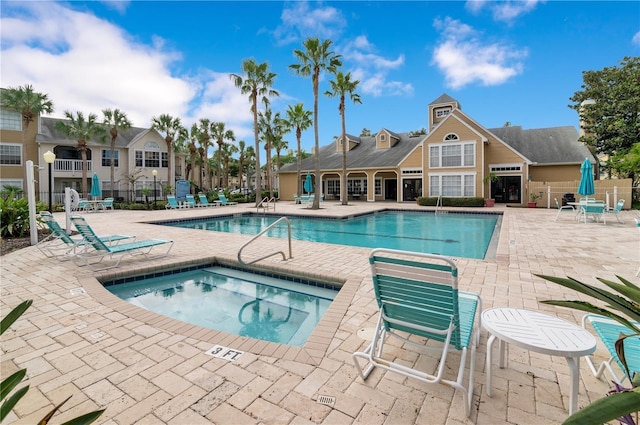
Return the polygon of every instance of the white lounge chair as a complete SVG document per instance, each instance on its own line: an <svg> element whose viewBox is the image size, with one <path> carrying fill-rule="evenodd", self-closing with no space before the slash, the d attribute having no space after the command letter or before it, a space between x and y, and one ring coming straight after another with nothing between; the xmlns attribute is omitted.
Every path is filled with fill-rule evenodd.
<svg viewBox="0 0 640 425"><path fill-rule="evenodd" d="M460 391L463 396L465 413L469 417L473 396L475 353L479 338L481 302L479 295L457 290L457 267L451 259L438 255L383 249L374 249L369 256L373 278L373 285L379 312L373 340L364 351L352 353L352 358L360 375L364 381L376 367L430 384L441 383ZM406 344L425 349L437 350L440 354L437 371L433 374L428 371L423 371L403 361L396 361L398 345L392 344L388 353L384 352L387 336L395 336ZM443 376L448 368L446 361L450 349L460 351L460 360L456 379L447 379ZM466 387L463 382L467 355L469 353L469 380ZM363 371L359 358L366 360L368 365ZM415 337L436 342L428 345Z"/></svg>
<svg viewBox="0 0 640 425"><path fill-rule="evenodd" d="M230 205L235 205L238 203L236 202L232 202L227 200L226 196L223 194L221 193L218 195L220 204L221 205L225 206Z"/></svg>
<svg viewBox="0 0 640 425"><path fill-rule="evenodd" d="M200 203L200 206L205 207L215 207L219 205L219 202L217 201L210 203L208 200L208 199L205 194L198 194L199 199Z"/></svg>

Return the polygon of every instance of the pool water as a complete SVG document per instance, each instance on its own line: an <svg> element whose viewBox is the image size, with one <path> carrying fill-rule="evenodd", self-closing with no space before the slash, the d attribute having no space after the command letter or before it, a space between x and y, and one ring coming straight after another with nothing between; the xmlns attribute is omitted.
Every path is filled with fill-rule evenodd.
<svg viewBox="0 0 640 425"><path fill-rule="evenodd" d="M105 286L111 293L135 305L166 316L197 325L242 336L295 346L303 346L311 333L337 294L335 290L217 266L157 277L147 278L130 282Z"/></svg>
<svg viewBox="0 0 640 425"><path fill-rule="evenodd" d="M292 239L370 248L388 248L469 258L484 259L486 255L496 228L500 214L469 214L461 213L435 214L431 212L396 211L385 211L346 219L333 219L296 216L287 216L291 223ZM270 215L244 215L237 217L209 218L190 221L164 223L174 226L215 231L255 235L281 217ZM267 232L267 236L287 238L286 222Z"/></svg>

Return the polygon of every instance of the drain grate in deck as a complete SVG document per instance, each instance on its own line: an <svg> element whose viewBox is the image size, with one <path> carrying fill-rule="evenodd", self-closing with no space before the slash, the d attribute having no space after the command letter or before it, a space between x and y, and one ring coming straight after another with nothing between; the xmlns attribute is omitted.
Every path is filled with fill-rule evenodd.
<svg viewBox="0 0 640 425"><path fill-rule="evenodd" d="M334 406L336 399L335 397L331 396L324 395L320 395L317 400L318 403L332 407Z"/></svg>

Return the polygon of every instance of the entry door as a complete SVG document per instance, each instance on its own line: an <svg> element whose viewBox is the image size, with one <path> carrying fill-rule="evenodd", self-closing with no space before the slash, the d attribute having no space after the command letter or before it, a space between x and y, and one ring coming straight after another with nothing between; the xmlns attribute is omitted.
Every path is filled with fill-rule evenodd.
<svg viewBox="0 0 640 425"><path fill-rule="evenodd" d="M491 196L495 201L497 203L522 203L522 180L521 176L499 176L498 181L491 183Z"/></svg>
<svg viewBox="0 0 640 425"><path fill-rule="evenodd" d="M384 198L386 200L392 200L397 201L397 179L385 179L384 182L384 191L385 189Z"/></svg>

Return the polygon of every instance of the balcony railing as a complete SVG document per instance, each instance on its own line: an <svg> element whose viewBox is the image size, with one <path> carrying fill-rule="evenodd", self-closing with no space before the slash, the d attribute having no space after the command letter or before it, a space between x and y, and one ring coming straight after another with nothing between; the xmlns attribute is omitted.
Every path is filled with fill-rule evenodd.
<svg viewBox="0 0 640 425"><path fill-rule="evenodd" d="M61 173L82 173L83 160L56 159L54 163L54 171ZM90 172L92 171L92 161L88 160L87 163L87 171Z"/></svg>

